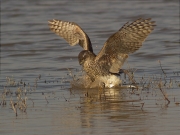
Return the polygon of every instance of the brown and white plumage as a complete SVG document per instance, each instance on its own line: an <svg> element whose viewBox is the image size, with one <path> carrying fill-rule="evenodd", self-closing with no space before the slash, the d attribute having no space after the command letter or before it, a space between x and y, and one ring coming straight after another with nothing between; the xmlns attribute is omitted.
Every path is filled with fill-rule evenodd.
<svg viewBox="0 0 180 135"><path fill-rule="evenodd" d="M116 82L113 78L117 79L114 74L117 74L127 58L128 58L128 54L132 53L139 49L142 45L142 44L150 33L151 33L154 28L155 24L155 22L150 19L141 19L141 18L131 23L126 23L121 29L108 38L100 52L99 52L97 56L93 53L91 42L87 34L82 30L80 26L73 22L71 22L56 20L49 21L49 25L51 30L61 37L63 38L72 46L79 44L84 50L80 52L79 56L78 57L80 65L82 65L84 70L85 71L92 82L92 84L96 82L98 79L98 81L103 80L102 82L105 83L106 88L107 87L116 86L120 81ZM109 78L108 82L109 81L111 81L111 86L104 81L107 79L102 79L102 77Z"/></svg>
<svg viewBox="0 0 180 135"><path fill-rule="evenodd" d="M93 52L93 51L92 47L91 42L87 34L82 30L80 26L77 26L79 25L73 22L70 22L58 20L51 20L53 21L49 21L49 25L51 30L58 35L63 38L72 46L79 44L83 49L84 47L84 50L88 50L92 52Z"/></svg>

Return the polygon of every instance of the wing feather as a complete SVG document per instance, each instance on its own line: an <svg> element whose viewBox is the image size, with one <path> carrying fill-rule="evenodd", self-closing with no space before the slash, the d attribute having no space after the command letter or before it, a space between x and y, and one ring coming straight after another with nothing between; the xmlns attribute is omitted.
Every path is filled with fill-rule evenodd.
<svg viewBox="0 0 180 135"><path fill-rule="evenodd" d="M64 21L58 20L52 19L54 20L50 20L49 23L50 30L54 32L56 34L63 38L72 46L77 45L75 44L79 44L82 48L83 47L84 50L88 50L92 52L93 52L93 51L92 47L91 42L88 36L82 29L80 26L73 22Z"/></svg>
<svg viewBox="0 0 180 135"><path fill-rule="evenodd" d="M131 23L127 22L120 30L108 38L103 47L99 53L96 57L95 61L99 63L103 63L103 67L104 65L110 72L114 73L118 73L121 67L127 58L129 53L132 53L139 49L142 45L142 44L150 33L151 33L154 28L154 26L155 22L150 19L141 19L141 18Z"/></svg>

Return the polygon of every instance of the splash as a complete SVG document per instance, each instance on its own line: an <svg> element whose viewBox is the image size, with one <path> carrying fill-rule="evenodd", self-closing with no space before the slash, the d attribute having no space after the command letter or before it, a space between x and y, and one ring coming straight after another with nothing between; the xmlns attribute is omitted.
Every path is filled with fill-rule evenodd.
<svg viewBox="0 0 180 135"><path fill-rule="evenodd" d="M122 82L119 77L115 76L116 75L106 76L101 77L97 78L93 83L91 80L85 73L84 75L80 76L79 75L77 79L73 78L73 80L71 82L72 88L116 88L121 87Z"/></svg>

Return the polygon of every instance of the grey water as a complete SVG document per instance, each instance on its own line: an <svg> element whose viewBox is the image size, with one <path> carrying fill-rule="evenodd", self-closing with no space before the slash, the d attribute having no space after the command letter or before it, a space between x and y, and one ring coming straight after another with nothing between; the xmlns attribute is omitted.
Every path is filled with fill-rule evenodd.
<svg viewBox="0 0 180 135"><path fill-rule="evenodd" d="M157 25L154 30L148 37L139 50L130 55L123 67L125 69L130 67L138 69L135 73L136 77L146 76L146 79L151 76L159 76L163 78L163 73L158 61L160 61L163 69L166 73L168 77L178 83L180 80L178 73L180 72L180 40L179 1L173 0L158 0L147 1L137 0L133 1L117 0L102 0L98 1L94 0L90 1L78 0L74 1L58 0L15 0L1 0L1 36L0 83L0 93L2 93L6 84L6 77L14 78L16 83L22 81L26 83L26 89L29 86L33 87L36 78L41 74L41 78L37 81L37 88L28 92L27 108L26 113L19 111L17 118L9 104L10 98L16 98L15 95L6 97L7 105L0 105L0 134L28 135L65 134L124 134L145 135L149 134L160 135L176 135L180 133L180 105L176 104L180 102L180 88L175 84L176 87L170 88L166 90L168 96L171 102L168 106L164 105L163 94L158 90L154 91L150 94L146 91L141 92L141 101L133 102L130 101L139 99L139 97L128 94L128 90L124 89L120 90L114 89L104 90L104 98L98 90L88 90L72 89L70 82L72 79L69 75L68 68L74 73L82 70L78 62L77 56L82 49L79 45L71 47L62 39L49 30L48 20L55 19L64 20L74 22L80 25L90 38L96 55L103 46L104 42L114 33L122 27L126 22L135 20L139 18L151 18ZM8 89L15 91L17 87L9 86ZM87 98L87 90L89 95ZM154 93L158 93L155 97ZM161 98L161 101L156 100ZM142 102L144 105L142 109Z"/></svg>

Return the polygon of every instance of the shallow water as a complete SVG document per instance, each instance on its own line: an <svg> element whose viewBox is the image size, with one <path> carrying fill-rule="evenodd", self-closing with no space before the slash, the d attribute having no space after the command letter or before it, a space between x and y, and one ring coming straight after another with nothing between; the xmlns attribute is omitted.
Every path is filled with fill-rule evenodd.
<svg viewBox="0 0 180 135"><path fill-rule="evenodd" d="M176 104L180 102L180 93L178 85L180 68L179 27L179 5L178 1L148 1L150 2L138 1L83 1L79 0L75 2L53 0L49 1L41 0L33 1L15 0L17 1L7 0L1 2L1 51L0 92L2 93L6 84L6 76L13 76L16 83L22 80L26 85L26 90L29 86L33 89L27 92L27 108L26 113L19 111L17 118L9 104L10 96L6 96L7 105L0 107L0 134L39 134L129 134L159 134L167 135L180 133L179 115L180 105ZM157 25L155 29L144 43L142 48L133 54L131 54L123 68L127 69L129 67L138 69L135 73L135 77L141 79L142 76L147 79L153 76L164 78L164 75L159 64L158 60L160 60L163 68L167 75L167 81L171 78L174 82L174 86L165 90L171 102L167 107L159 88L155 90L151 89L142 91L136 91L141 95L131 93L130 89L125 89L119 90L115 89L111 89L103 91L99 90L91 90L71 89L70 81L73 79L68 76L69 72L67 68L71 69L75 73L81 69L78 63L77 57L78 53L83 49L79 46L71 47L63 40L50 31L47 20L56 19L71 21L78 23L90 37L95 53L98 53L109 36L118 30L122 25L128 21L132 21L140 17L151 18L155 21ZM34 88L35 80L41 74L41 79L37 81L37 89ZM18 88L13 86L6 87L14 92ZM12 99L16 100L15 94L13 94Z"/></svg>

